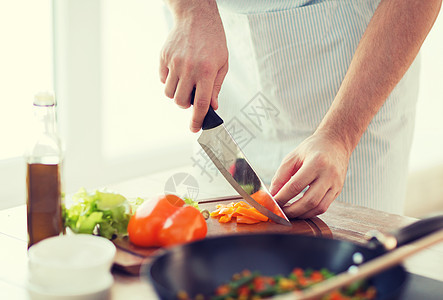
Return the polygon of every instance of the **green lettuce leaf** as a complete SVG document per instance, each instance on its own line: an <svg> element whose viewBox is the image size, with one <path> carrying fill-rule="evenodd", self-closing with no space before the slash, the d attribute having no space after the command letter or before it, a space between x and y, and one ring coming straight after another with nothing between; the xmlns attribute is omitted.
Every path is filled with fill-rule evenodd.
<svg viewBox="0 0 443 300"><path fill-rule="evenodd" d="M64 207L63 212L65 227L69 227L74 233L83 233L92 234L97 233L102 236L111 239L117 236L127 234L127 227L130 217L130 207L129 203L125 197L119 194L108 192L99 191L89 192L86 189L82 188L72 196L73 204L68 208Z"/></svg>

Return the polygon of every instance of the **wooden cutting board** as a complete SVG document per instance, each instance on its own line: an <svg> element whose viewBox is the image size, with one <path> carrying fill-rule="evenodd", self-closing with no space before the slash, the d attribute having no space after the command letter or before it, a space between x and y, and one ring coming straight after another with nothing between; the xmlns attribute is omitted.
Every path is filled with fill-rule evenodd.
<svg viewBox="0 0 443 300"><path fill-rule="evenodd" d="M218 222L214 217L207 220L208 230L207 237L234 234L249 234L266 232L271 233L282 233L299 234L323 237L332 238L332 233L328 226L323 221L318 218L314 218L306 220L291 220L292 226L286 226L270 222L263 222L251 225L245 224L237 224L233 222L223 224ZM164 249L160 248L144 248L135 246L129 242L128 237L123 237L113 241L117 248L117 253L114 262L114 269L138 276L141 267L144 263L148 263L152 257ZM227 204L231 202L241 201L240 197L231 197L220 199L209 199L199 203L199 208L214 211L217 204Z"/></svg>

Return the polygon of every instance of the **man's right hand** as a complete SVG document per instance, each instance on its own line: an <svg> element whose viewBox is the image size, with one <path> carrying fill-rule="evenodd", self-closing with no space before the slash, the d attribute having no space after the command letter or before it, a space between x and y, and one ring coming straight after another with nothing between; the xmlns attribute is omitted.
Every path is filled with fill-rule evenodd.
<svg viewBox="0 0 443 300"><path fill-rule="evenodd" d="M167 39L161 52L160 63L160 81L165 84L165 93L167 97L174 99L177 105L183 108L190 107L190 97L193 89L196 89L191 123L190 128L192 132L197 132L201 129L202 123L210 105L216 110L218 106L218 97L223 81L228 70L228 53L224 29L215 0L211 1L191 0L168 0L167 2L174 16L175 24Z"/></svg>

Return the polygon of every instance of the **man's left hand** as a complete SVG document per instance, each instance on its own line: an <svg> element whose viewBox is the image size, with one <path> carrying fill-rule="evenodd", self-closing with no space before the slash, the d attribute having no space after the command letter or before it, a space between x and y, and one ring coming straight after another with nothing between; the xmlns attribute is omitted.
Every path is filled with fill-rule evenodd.
<svg viewBox="0 0 443 300"><path fill-rule="evenodd" d="M323 213L327 210L332 201L336 199L342 189L346 175L350 156L351 153L338 141L326 134L320 133L316 133L304 141L293 151L286 156L281 164L272 181L270 191L278 203L283 207L283 211L291 218L310 218ZM308 188L300 199L289 205L283 206L289 201L306 189Z"/></svg>

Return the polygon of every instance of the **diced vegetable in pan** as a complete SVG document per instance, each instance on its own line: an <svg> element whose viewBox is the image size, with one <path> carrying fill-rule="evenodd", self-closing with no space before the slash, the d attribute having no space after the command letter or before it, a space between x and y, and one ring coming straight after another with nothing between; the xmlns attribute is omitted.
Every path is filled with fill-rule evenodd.
<svg viewBox="0 0 443 300"><path fill-rule="evenodd" d="M317 270L296 268L287 276L278 275L274 276L264 276L257 272L252 272L246 269L240 273L233 275L231 281L217 287L212 296L206 298L202 295L198 295L194 300L199 299L222 300L259 300L293 291L302 290L334 276L335 274L326 269ZM342 289L334 291L321 298L321 300L368 300L376 298L376 289L365 281L358 281ZM180 292L176 297L181 300L191 300L185 292Z"/></svg>

